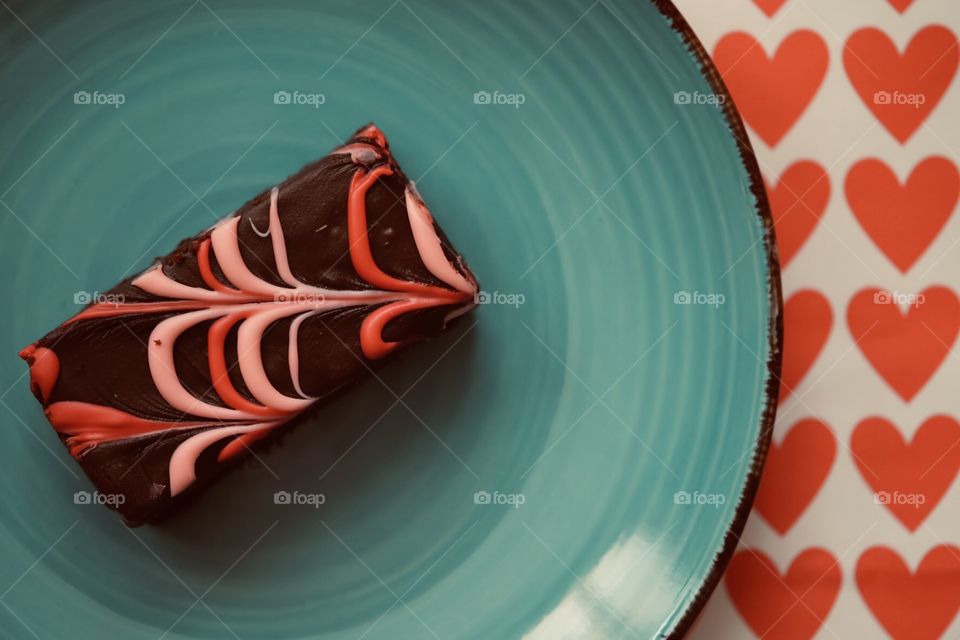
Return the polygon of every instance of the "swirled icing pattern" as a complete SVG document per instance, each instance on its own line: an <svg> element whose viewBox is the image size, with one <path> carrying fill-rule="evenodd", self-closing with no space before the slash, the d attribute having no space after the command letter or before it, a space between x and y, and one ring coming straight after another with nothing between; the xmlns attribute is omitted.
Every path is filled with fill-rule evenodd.
<svg viewBox="0 0 960 640"><path fill-rule="evenodd" d="M474 306L477 281L437 225L412 182L403 175L382 132L373 124L360 129L346 144L245 204L233 215L179 246L144 272L114 287L105 296L20 353L30 366L31 387L62 440L101 491L126 495L118 510L134 525L163 515L182 493L213 476L228 462L320 400L358 378L399 347L431 336Z"/></svg>

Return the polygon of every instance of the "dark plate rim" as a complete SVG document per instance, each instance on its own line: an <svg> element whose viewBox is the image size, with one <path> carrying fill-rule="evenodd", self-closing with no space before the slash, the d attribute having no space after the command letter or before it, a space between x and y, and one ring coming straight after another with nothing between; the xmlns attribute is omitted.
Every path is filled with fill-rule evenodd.
<svg viewBox="0 0 960 640"><path fill-rule="evenodd" d="M702 74L716 95L724 97L722 110L727 124L736 140L742 164L749 177L751 193L755 196L755 212L763 227L765 252L769 277L767 285L770 314L768 330L770 352L766 365L768 377L765 393L766 403L757 438L752 451L753 457L734 516L710 570L680 619L666 637L672 640L680 640L688 632L716 588L737 546L753 505L770 444L778 403L782 362L783 330L783 303L779 261L774 229L774 221L759 166L741 117L731 95L714 63L689 24L671 0L649 0L667 20L671 28L681 36L691 54L700 64Z"/></svg>

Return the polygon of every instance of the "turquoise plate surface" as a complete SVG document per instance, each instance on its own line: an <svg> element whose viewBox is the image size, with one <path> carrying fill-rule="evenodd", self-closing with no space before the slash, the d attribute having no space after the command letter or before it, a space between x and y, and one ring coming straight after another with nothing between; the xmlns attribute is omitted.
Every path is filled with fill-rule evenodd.
<svg viewBox="0 0 960 640"><path fill-rule="evenodd" d="M749 511L772 424L779 364L779 279L767 205L740 120L694 37L669 4L642 0L461 1L399 0L98 2L4 0L0 9L0 140L0 235L5 311L0 319L3 438L0 471L0 637L55 639L305 638L328 639L644 638L681 635L712 590ZM485 303L442 338L407 352L349 396L329 406L162 525L129 530L105 507L84 503L91 486L67 454L31 395L17 351L78 310L81 304L328 150L368 120L384 128L400 161L485 287Z"/></svg>

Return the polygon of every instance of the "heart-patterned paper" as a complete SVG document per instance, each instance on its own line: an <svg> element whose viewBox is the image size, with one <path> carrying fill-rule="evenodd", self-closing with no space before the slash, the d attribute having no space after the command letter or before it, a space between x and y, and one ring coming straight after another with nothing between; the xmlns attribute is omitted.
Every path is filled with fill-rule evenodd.
<svg viewBox="0 0 960 640"><path fill-rule="evenodd" d="M741 32L729 34L721 39L714 50L713 58L742 116L759 137L772 147L777 145L809 106L820 87L826 74L829 56L826 44L821 36L811 30L798 30L787 36L781 43L772 57L768 57L762 44L749 34Z"/></svg>
<svg viewBox="0 0 960 640"><path fill-rule="evenodd" d="M901 272L906 273L925 252L941 231L956 207L960 190L960 176L954 164L942 156L931 156L918 163L911 172L905 183L901 183L891 168L881 160L874 158L865 159L854 165L847 174L845 185L846 196L850 207L860 224L876 245Z"/></svg>
<svg viewBox="0 0 960 640"><path fill-rule="evenodd" d="M774 218L778 249L782 267L786 267L804 244L816 227L824 213L830 196L830 181L825 169L814 161L801 160L788 167L781 175L776 185L766 185L772 213Z"/></svg>
<svg viewBox="0 0 960 640"><path fill-rule="evenodd" d="M784 305L784 335L783 362L781 376L780 399L782 401L794 392L813 365L826 343L830 333L833 321L833 315L828 301L822 294L813 290L802 290L787 299Z"/></svg>
<svg viewBox="0 0 960 640"><path fill-rule="evenodd" d="M960 580L956 579L960 571L960 548L953 545L940 545L932 549L923 557L915 571L911 570L896 551L887 547L876 547L866 550L859 558L856 569L856 583L864 600L879 623L894 640L936 640L941 637L960 608Z"/></svg>
<svg viewBox="0 0 960 640"><path fill-rule="evenodd" d="M902 54L886 33L874 28L865 28L856 32L847 40L843 56L844 66L851 83L868 109L898 141L904 144L924 122L940 101L955 76L960 56L955 35L948 29L939 25L931 25L917 32Z"/></svg>
<svg viewBox="0 0 960 640"><path fill-rule="evenodd" d="M784 4L787 0L753 0L756 5L768 16L773 16Z"/></svg>
<svg viewBox="0 0 960 640"><path fill-rule="evenodd" d="M910 6L914 0L887 0L898 12L902 13L906 11Z"/></svg>
<svg viewBox="0 0 960 640"><path fill-rule="evenodd" d="M691 640L723 638L814 640L838 639L960 640L960 393L960 97L960 4L954 0L730 0L722 3L674 0L713 57L749 133L770 205L781 269L784 341L777 422L753 505L720 595L706 609ZM802 596L801 575L827 568L834 559L847 575L807 611L785 586Z"/></svg>
<svg viewBox="0 0 960 640"><path fill-rule="evenodd" d="M808 640L820 629L833 607L841 586L842 572L837 559L826 549L810 548L796 556L785 573L781 573L771 558L762 552L746 548L737 552L729 563L725 578L726 587L734 606L756 636L769 640Z"/></svg>
<svg viewBox="0 0 960 640"><path fill-rule="evenodd" d="M771 442L762 480L753 508L781 535L786 534L803 513L823 486L836 458L836 442L832 431L828 426L816 419L804 419L792 426L780 444Z"/></svg>
<svg viewBox="0 0 960 640"><path fill-rule="evenodd" d="M952 290L936 285L916 294L870 288L859 291L851 300L847 310L848 326L857 346L875 370L897 393L904 401L910 401L934 374L950 353L960 328L960 301ZM901 308L901 303L910 305L905 312Z"/></svg>
<svg viewBox="0 0 960 640"><path fill-rule="evenodd" d="M861 475L874 493L874 502L884 506L910 531L916 530L941 501L960 471L960 424L950 416L938 415L927 419L917 430L911 441L907 442L893 423L881 417L867 418L858 424L852 436L850 448Z"/></svg>

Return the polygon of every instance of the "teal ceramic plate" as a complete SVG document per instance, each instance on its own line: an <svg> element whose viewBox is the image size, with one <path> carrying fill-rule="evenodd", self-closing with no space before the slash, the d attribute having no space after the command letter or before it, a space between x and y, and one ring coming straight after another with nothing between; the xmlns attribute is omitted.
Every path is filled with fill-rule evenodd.
<svg viewBox="0 0 960 640"><path fill-rule="evenodd" d="M171 2L5 0L0 11L0 132L0 235L5 311L0 319L4 430L0 471L0 637L53 639L310 638L322 639L647 638L681 634L711 591L749 511L771 424L779 363L779 284L767 206L742 126L700 47L670 5L639 0L486 1L206 0ZM397 155L489 293L477 311L444 337L407 353L342 401L324 408L273 448L228 476L177 517L160 526L127 530L111 511L82 500L91 487L59 443L29 392L17 351L73 313L88 299L336 145L354 129L372 119L387 132ZM277 505L277 491L300 497Z"/></svg>

